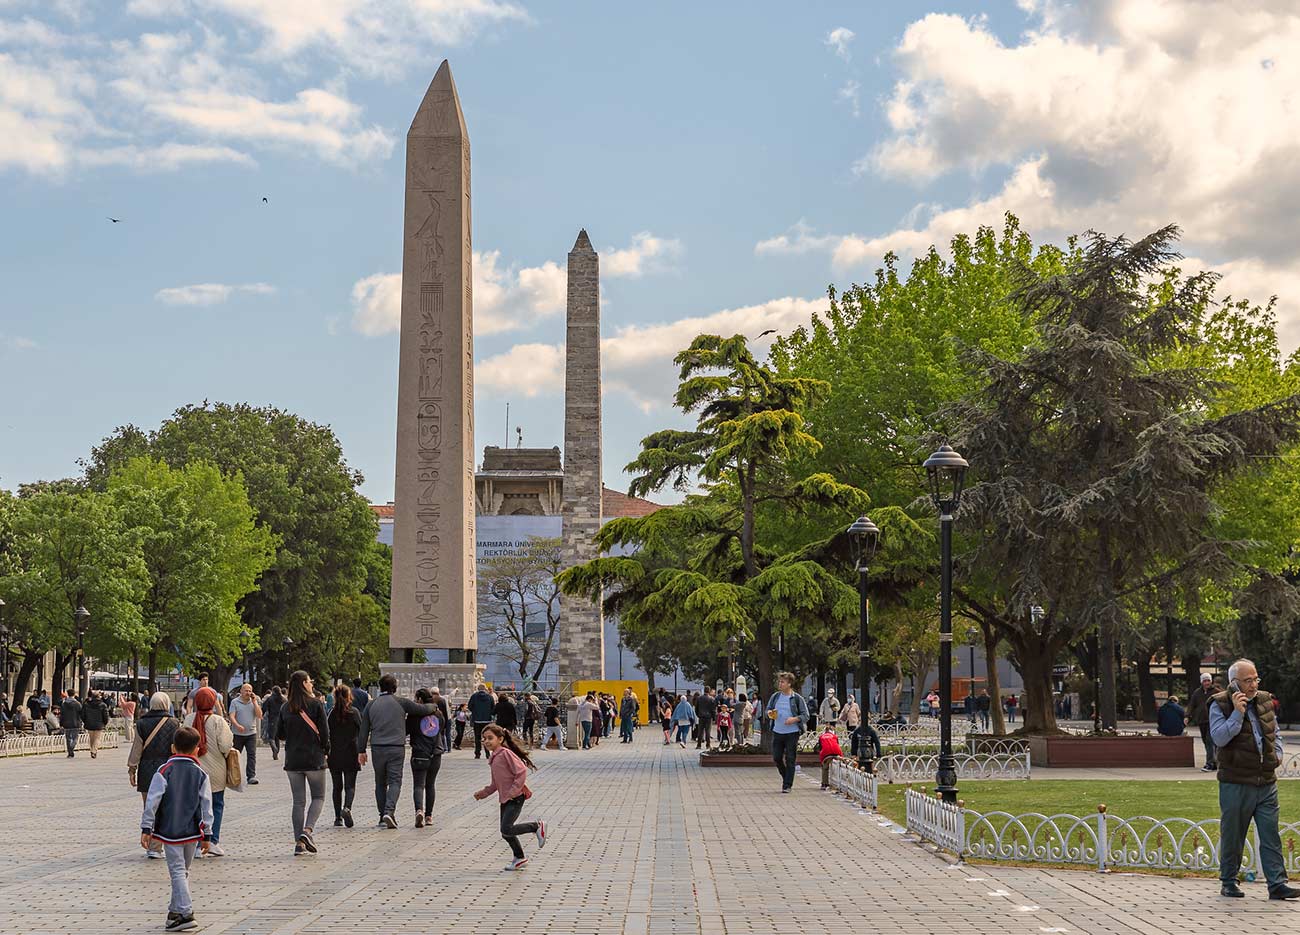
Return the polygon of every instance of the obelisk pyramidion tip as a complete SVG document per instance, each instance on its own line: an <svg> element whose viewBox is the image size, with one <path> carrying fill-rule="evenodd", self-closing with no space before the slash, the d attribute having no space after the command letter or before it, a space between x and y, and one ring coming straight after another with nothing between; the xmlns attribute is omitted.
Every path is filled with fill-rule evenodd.
<svg viewBox="0 0 1300 935"><path fill-rule="evenodd" d="M413 119L409 133L424 136L467 138L467 129L458 94L448 61L444 60L432 80Z"/></svg>
<svg viewBox="0 0 1300 935"><path fill-rule="evenodd" d="M591 242L585 229L580 230L571 252L594 252Z"/></svg>

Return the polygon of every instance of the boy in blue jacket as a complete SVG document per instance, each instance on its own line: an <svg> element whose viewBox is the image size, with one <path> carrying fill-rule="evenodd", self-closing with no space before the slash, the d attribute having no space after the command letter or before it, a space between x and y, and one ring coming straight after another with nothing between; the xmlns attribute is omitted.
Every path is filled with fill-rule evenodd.
<svg viewBox="0 0 1300 935"><path fill-rule="evenodd" d="M200 738L195 728L183 727L176 731L171 749L173 755L155 773L146 796L141 823L141 845L148 850L152 838L162 843L171 881L171 900L165 928L169 931L187 931L198 927L193 912L188 876L197 845L206 856L214 816L209 778L196 759Z"/></svg>

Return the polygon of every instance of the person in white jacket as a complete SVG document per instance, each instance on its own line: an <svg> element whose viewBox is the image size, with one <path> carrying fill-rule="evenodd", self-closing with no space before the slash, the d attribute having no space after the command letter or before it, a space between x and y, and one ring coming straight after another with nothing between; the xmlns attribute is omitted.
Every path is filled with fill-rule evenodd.
<svg viewBox="0 0 1300 935"><path fill-rule="evenodd" d="M835 688L828 688L827 693L820 706L818 712L818 718L820 723L827 724L831 724L838 719L840 707L839 700L835 697Z"/></svg>
<svg viewBox="0 0 1300 935"><path fill-rule="evenodd" d="M233 749L234 735L228 723L217 710L217 692L209 687L203 687L196 692L194 698L194 708L184 721L184 726L193 727L200 732L200 742L197 754L197 761L209 778L211 793L213 817L211 834L209 835L210 847L206 853L208 857L224 856L225 852L219 844L220 832L224 810L224 792L226 788L227 767L226 756Z"/></svg>

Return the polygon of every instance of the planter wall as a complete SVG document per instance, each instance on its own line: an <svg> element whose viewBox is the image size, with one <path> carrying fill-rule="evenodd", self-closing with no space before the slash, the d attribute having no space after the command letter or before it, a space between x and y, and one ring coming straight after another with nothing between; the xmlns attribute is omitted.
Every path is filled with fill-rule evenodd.
<svg viewBox="0 0 1300 935"><path fill-rule="evenodd" d="M1028 738L1032 767L1082 768L1096 767L1149 768L1194 767L1194 742L1192 736L1166 737L1157 735L1137 736L1096 737L1063 735L1059 736L1032 736Z"/></svg>
<svg viewBox="0 0 1300 935"><path fill-rule="evenodd" d="M769 769L774 768L774 763L770 755L764 754L713 754L707 755L701 754L699 761L702 767L761 767ZM820 769L820 763L817 754L807 753L799 753L796 759L796 764L804 768L813 768Z"/></svg>

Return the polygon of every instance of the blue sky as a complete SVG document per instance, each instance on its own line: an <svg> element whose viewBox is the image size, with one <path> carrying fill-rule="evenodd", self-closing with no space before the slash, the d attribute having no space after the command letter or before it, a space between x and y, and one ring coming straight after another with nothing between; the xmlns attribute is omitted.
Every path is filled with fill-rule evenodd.
<svg viewBox="0 0 1300 935"><path fill-rule="evenodd" d="M606 484L621 488L641 436L673 421L671 355L698 331L788 331L822 307L826 284L867 279L887 248L907 255L1015 209L1040 240L1092 227L1137 234L1172 219L1185 225L1188 254L1225 272L1225 288L1261 300L1280 293L1284 340L1294 347L1287 294L1300 284L1295 258L1299 22L1287 3L1260 4L1256 20L1227 16L1219 0L1107 0L1080 7L1044 0L992 3L517 3L477 0L0 0L0 486L68 474L97 440L128 421L151 429L179 405L206 399L274 404L333 426L374 501L391 498L396 399L395 281L400 264L404 132L439 61L450 58L473 144L478 448L504 442L506 402L528 445L561 444L563 258L583 226L603 258Z"/></svg>

